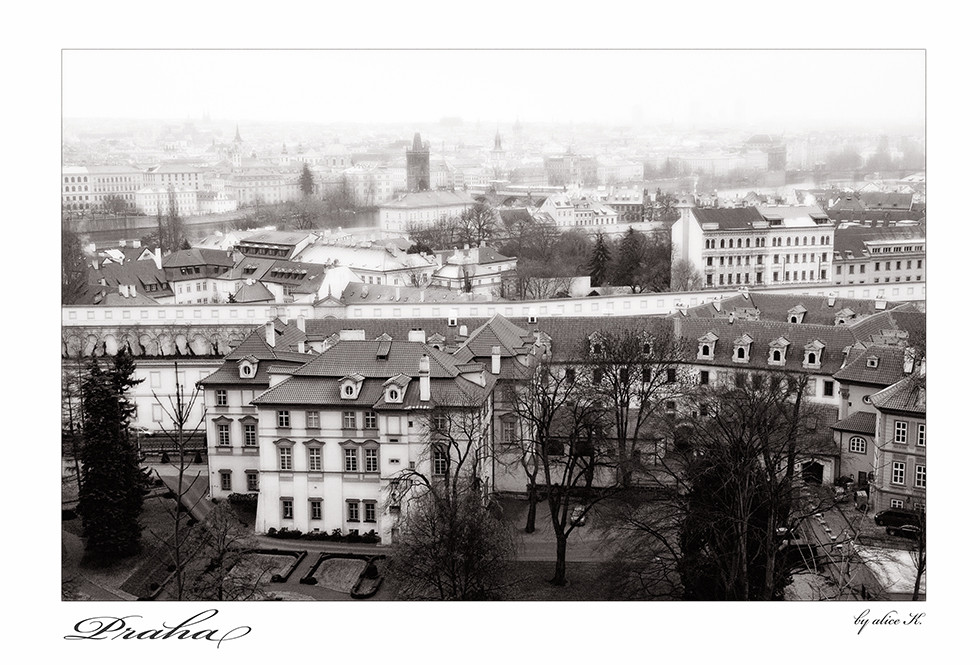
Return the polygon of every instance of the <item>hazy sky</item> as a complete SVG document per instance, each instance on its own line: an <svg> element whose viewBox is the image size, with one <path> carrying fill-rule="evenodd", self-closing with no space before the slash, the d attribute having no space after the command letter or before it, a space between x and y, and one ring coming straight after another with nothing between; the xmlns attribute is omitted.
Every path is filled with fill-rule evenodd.
<svg viewBox="0 0 980 665"><path fill-rule="evenodd" d="M63 117L176 119L200 117L206 110L212 118L260 121L369 122L432 121L447 116L486 121L622 122L629 121L771 125L772 130L864 125L876 128L923 125L925 114L925 51L846 50L626 51L421 50L377 51L67 50L63 52Z"/></svg>

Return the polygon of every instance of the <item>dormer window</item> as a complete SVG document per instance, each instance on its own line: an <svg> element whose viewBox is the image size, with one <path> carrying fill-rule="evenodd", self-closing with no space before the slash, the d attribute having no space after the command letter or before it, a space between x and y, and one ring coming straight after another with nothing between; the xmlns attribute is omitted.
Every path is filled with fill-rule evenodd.
<svg viewBox="0 0 980 665"><path fill-rule="evenodd" d="M789 345L789 341L782 337L772 341L769 346L770 351L768 361L770 365L784 366L786 362L786 353Z"/></svg>
<svg viewBox="0 0 980 665"><path fill-rule="evenodd" d="M789 323L802 323L807 310L802 306L802 305L798 305L788 311L788 319L787 319Z"/></svg>
<svg viewBox="0 0 980 665"><path fill-rule="evenodd" d="M732 361L738 363L747 363L749 360L749 352L753 339L747 334L743 334L734 341L734 350L732 358Z"/></svg>
<svg viewBox="0 0 980 665"><path fill-rule="evenodd" d="M247 379L252 379L256 375L258 360L253 356L247 356L239 361L238 365L240 378Z"/></svg>
<svg viewBox="0 0 980 665"><path fill-rule="evenodd" d="M401 392L396 388L392 388L387 391L386 400L388 402L400 402Z"/></svg>
<svg viewBox="0 0 980 665"><path fill-rule="evenodd" d="M644 343L643 346L643 354L646 355L650 355L652 349L650 343Z"/></svg>
<svg viewBox="0 0 980 665"><path fill-rule="evenodd" d="M718 340L718 336L711 332L710 332L698 339L698 359L713 360L715 344Z"/></svg>
<svg viewBox="0 0 980 665"><path fill-rule="evenodd" d="M866 367L874 369L878 367L879 359L875 356L869 356L866 361Z"/></svg>
<svg viewBox="0 0 980 665"><path fill-rule="evenodd" d="M340 381L340 394L342 399L356 399L359 394L364 378L361 374L353 374L343 377Z"/></svg>
<svg viewBox="0 0 980 665"><path fill-rule="evenodd" d="M822 361L822 352L826 346L818 340L813 340L804 347L804 358L803 367L806 369L819 369Z"/></svg>

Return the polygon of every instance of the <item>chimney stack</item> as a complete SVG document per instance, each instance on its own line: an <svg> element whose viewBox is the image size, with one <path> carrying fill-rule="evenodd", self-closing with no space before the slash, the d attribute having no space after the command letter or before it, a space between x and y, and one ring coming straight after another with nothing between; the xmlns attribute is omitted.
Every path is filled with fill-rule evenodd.
<svg viewBox="0 0 980 665"><path fill-rule="evenodd" d="M270 321L265 324L265 331L266 343L271 347L275 347L275 327L273 321Z"/></svg>
<svg viewBox="0 0 980 665"><path fill-rule="evenodd" d="M395 302L400 301L400 285L396 285L395 290Z"/></svg>
<svg viewBox="0 0 980 665"><path fill-rule="evenodd" d="M459 335L462 337L467 337L468 335L468 329L466 325L465 324L460 326L459 327Z"/></svg>
<svg viewBox="0 0 980 665"><path fill-rule="evenodd" d="M411 329L408 333L408 341L413 342L417 342L426 343L426 332L422 329Z"/></svg>
<svg viewBox="0 0 980 665"><path fill-rule="evenodd" d="M306 332L305 323L305 318L302 314L297 317L296 324L297 328L302 332Z"/></svg>
<svg viewBox="0 0 980 665"><path fill-rule="evenodd" d="M162 252L159 246L154 251L154 262L158 270L162 268Z"/></svg>
<svg viewBox="0 0 980 665"><path fill-rule="evenodd" d="M297 342L297 351L300 353L304 353L306 352L305 345L305 340L302 339Z"/></svg>
<svg viewBox="0 0 980 665"><path fill-rule="evenodd" d="M420 400L424 402L430 401L431 395L430 374L430 363L428 355L422 355L419 361L419 384Z"/></svg>
<svg viewBox="0 0 980 665"><path fill-rule="evenodd" d="M501 363L501 350L500 346L493 346L491 350L491 374L495 375L499 375L500 371Z"/></svg>

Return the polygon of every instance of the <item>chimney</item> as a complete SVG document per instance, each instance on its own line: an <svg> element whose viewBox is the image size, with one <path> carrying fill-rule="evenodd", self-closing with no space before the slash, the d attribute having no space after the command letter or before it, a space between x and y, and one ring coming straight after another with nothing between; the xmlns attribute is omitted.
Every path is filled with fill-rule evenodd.
<svg viewBox="0 0 980 665"><path fill-rule="evenodd" d="M300 339L297 343L297 351L300 353L305 353L306 351L305 344L305 340Z"/></svg>
<svg viewBox="0 0 980 665"><path fill-rule="evenodd" d="M364 329L344 329L339 331L339 337L341 340L356 341L364 341L366 338Z"/></svg>
<svg viewBox="0 0 980 665"><path fill-rule="evenodd" d="M158 270L162 268L162 250L158 247L154 251L154 262Z"/></svg>
<svg viewBox="0 0 980 665"><path fill-rule="evenodd" d="M419 361L419 384L420 400L424 402L428 402L431 396L430 375L430 363L428 355L422 355Z"/></svg>
<svg viewBox="0 0 980 665"><path fill-rule="evenodd" d="M464 337L468 336L468 329L466 325L463 325L459 326L459 336Z"/></svg>
<svg viewBox="0 0 980 665"><path fill-rule="evenodd" d="M141 241L139 240L133 240L132 243L132 247L135 248L140 248L141 246Z"/></svg>
<svg viewBox="0 0 980 665"><path fill-rule="evenodd" d="M735 315L733 311L729 313L728 321L729 325L733 324L735 319Z"/></svg>
<svg viewBox="0 0 980 665"><path fill-rule="evenodd" d="M828 307L833 307L835 304L836 300L836 296L832 293L830 294L829 294L827 303Z"/></svg>
<svg viewBox="0 0 980 665"><path fill-rule="evenodd" d="M300 331L305 333L306 330L305 325L305 318L303 315L299 315L296 320L296 326Z"/></svg>
<svg viewBox="0 0 980 665"><path fill-rule="evenodd" d="M500 346L493 346L491 350L491 374L497 375L500 373L501 359L501 351Z"/></svg>
<svg viewBox="0 0 980 665"><path fill-rule="evenodd" d="M412 329L408 332L408 341L413 342L417 342L426 343L426 335L424 330L416 328Z"/></svg>
<svg viewBox="0 0 980 665"><path fill-rule="evenodd" d="M118 284L118 291L120 295L124 297L128 297L128 287L122 284Z"/></svg>
<svg viewBox="0 0 980 665"><path fill-rule="evenodd" d="M400 285L396 285L395 290L395 302L400 301Z"/></svg>
<svg viewBox="0 0 980 665"><path fill-rule="evenodd" d="M275 347L275 327L273 321L270 321L265 324L265 331L266 343L271 347Z"/></svg>
<svg viewBox="0 0 980 665"><path fill-rule="evenodd" d="M124 240L119 240L118 243L119 243L119 247L126 247L126 241Z"/></svg>

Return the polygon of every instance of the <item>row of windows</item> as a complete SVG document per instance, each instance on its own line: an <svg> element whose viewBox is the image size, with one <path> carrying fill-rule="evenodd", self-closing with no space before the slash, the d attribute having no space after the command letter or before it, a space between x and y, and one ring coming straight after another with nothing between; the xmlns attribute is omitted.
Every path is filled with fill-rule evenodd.
<svg viewBox="0 0 980 665"><path fill-rule="evenodd" d="M342 411L342 429L357 430L358 415L356 411ZM378 427L378 421L377 414L372 411L367 411L362 413L361 421L365 430L376 430ZM318 429L320 426L320 411L306 411L306 427L310 429ZM277 427L282 428L291 428L291 412L287 410L279 410L277 413ZM227 405L219 402L219 406Z"/></svg>
<svg viewBox="0 0 980 665"><path fill-rule="evenodd" d="M893 462L892 469L891 484L905 486L906 468L905 462ZM915 465L914 486L916 488L924 489L926 486L926 469L925 465Z"/></svg>
<svg viewBox="0 0 980 665"><path fill-rule="evenodd" d="M908 421L896 420L894 424L894 429L893 444L908 444ZM916 438L916 446L925 446L925 439L926 435L925 428L925 424L921 423L917 425Z"/></svg>
<svg viewBox="0 0 980 665"><path fill-rule="evenodd" d="M242 423L243 445L247 447L257 447L257 435L256 424L252 422ZM225 423L218 423L216 427L217 429L217 446L231 446L230 433L230 425Z"/></svg>
<svg viewBox="0 0 980 665"><path fill-rule="evenodd" d="M347 509L346 514L347 522L377 522L377 505L375 501L346 500ZM323 500L319 498L310 498L309 503L309 512L311 520L321 520L323 516ZM282 519L294 519L294 504L292 498L281 498ZM363 504L363 520L360 512Z"/></svg>
<svg viewBox="0 0 980 665"><path fill-rule="evenodd" d="M259 491L259 474L257 470L245 470L246 482L246 488L248 492L255 492ZM220 470L220 486L222 491L232 491L232 471L228 470Z"/></svg>
<svg viewBox="0 0 980 665"><path fill-rule="evenodd" d="M705 239L705 249L726 248L726 239ZM727 248L743 248L743 238L727 238ZM785 246L800 246L801 237L785 237ZM802 236L802 246L812 245L817 246L817 238L813 236L808 237ZM762 237L757 237L754 241L754 247L766 247L766 238ZM831 244L831 236L821 236L819 245L827 245ZM773 239L773 246L783 246L783 238L777 237ZM753 247L752 238L744 238L744 248Z"/></svg>
<svg viewBox="0 0 980 665"><path fill-rule="evenodd" d="M875 247L870 250L873 253L908 252L917 251L924 251L924 245L914 245L916 246L892 247Z"/></svg>
<svg viewBox="0 0 980 665"><path fill-rule="evenodd" d="M891 262L887 260L884 264L884 271L891 271ZM881 271L881 262L874 262L874 271ZM848 265L848 274L855 274L855 265ZM921 259L916 261L915 269L921 269L923 262ZM901 261L895 261L895 270L902 270ZM866 264L860 264L859 269L859 273L865 273ZM907 260L905 269L912 269L912 260ZM836 268L836 274L841 275L843 266L839 265Z"/></svg>
<svg viewBox="0 0 980 665"><path fill-rule="evenodd" d="M379 473L379 449L375 447L363 447L363 460L359 447L345 447L344 452L344 471L352 473L360 472L363 468L364 473ZM314 472L323 472L323 464L322 445L307 445L307 470ZM279 445L278 451L279 471L293 471L293 450L291 441Z"/></svg>

